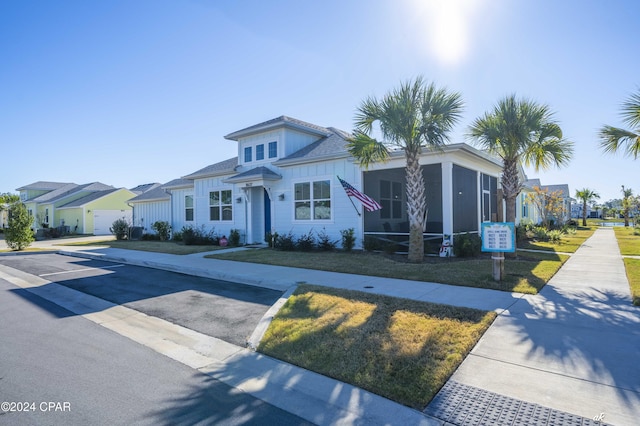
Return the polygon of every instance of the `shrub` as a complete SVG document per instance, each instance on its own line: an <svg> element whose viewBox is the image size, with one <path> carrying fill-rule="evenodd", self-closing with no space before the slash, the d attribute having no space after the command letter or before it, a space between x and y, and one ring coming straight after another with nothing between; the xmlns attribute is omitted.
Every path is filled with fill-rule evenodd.
<svg viewBox="0 0 640 426"><path fill-rule="evenodd" d="M476 257L480 255L482 247L482 242L480 236L476 234L464 233L465 234L460 234L455 237L453 248L454 255L458 257Z"/></svg>
<svg viewBox="0 0 640 426"><path fill-rule="evenodd" d="M157 221L152 224L151 228L156 232L158 236L161 241L165 241L170 239L170 234L171 228L170 224L166 221Z"/></svg>
<svg viewBox="0 0 640 426"><path fill-rule="evenodd" d="M533 237L534 238L539 241L548 241L549 238L547 229L541 226L537 226L532 229Z"/></svg>
<svg viewBox="0 0 640 426"><path fill-rule="evenodd" d="M277 232L272 233L268 231L265 235L265 240L270 248L275 248L277 240L279 235Z"/></svg>
<svg viewBox="0 0 640 426"><path fill-rule="evenodd" d="M161 239L159 235L158 234L154 234L144 233L141 238L141 240L146 241L160 241Z"/></svg>
<svg viewBox="0 0 640 426"><path fill-rule="evenodd" d="M342 247L345 251L350 252L353 248L355 244L355 238L354 234L355 234L354 228L350 228L348 229L342 230L340 231L342 238Z"/></svg>
<svg viewBox="0 0 640 426"><path fill-rule="evenodd" d="M28 247L35 240L32 228L31 230L32 219L23 203L14 203L10 209L10 216L8 222L8 227L5 231L5 242L10 249L19 251Z"/></svg>
<svg viewBox="0 0 640 426"><path fill-rule="evenodd" d="M231 229L230 232L229 236L228 241L229 246L236 247L240 245L240 231L237 229Z"/></svg>
<svg viewBox="0 0 640 426"><path fill-rule="evenodd" d="M552 230L547 233L547 237L549 241L555 244L557 244L561 242L562 236L565 234L560 230Z"/></svg>
<svg viewBox="0 0 640 426"><path fill-rule="evenodd" d="M213 228L208 232L203 224L199 229L191 225L187 225L189 226L185 226L181 229L181 233L183 244L188 245L212 245L216 243L217 239Z"/></svg>
<svg viewBox="0 0 640 426"><path fill-rule="evenodd" d="M295 250L295 240L293 235L290 230L287 234L279 235L277 237L275 245L275 248L285 251L291 251Z"/></svg>
<svg viewBox="0 0 640 426"><path fill-rule="evenodd" d="M317 234L318 240L317 244L320 249L324 251L329 251L334 250L337 244L337 240L331 240L330 236L327 234L324 228L319 232Z"/></svg>
<svg viewBox="0 0 640 426"><path fill-rule="evenodd" d="M311 230L308 233L304 234L297 238L296 243L296 249L303 251L312 251L315 247L315 238Z"/></svg>
<svg viewBox="0 0 640 426"><path fill-rule="evenodd" d="M127 238L129 231L129 224L123 217L122 219L118 219L112 223L112 227L108 230L113 234L114 234L117 240L123 240Z"/></svg>
<svg viewBox="0 0 640 426"><path fill-rule="evenodd" d="M363 246L364 250L369 251L373 251L380 250L382 247L381 241L377 238L369 236L365 236L363 240Z"/></svg>

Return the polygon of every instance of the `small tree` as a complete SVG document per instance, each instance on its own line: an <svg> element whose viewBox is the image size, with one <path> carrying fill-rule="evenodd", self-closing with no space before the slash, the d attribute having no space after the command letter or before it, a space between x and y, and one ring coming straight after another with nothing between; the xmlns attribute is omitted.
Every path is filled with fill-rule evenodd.
<svg viewBox="0 0 640 426"><path fill-rule="evenodd" d="M14 203L10 208L10 217L8 223L8 229L6 230L5 241L9 248L13 250L21 251L30 245L35 240L31 226L33 219L29 214L26 207L23 203Z"/></svg>
<svg viewBox="0 0 640 426"><path fill-rule="evenodd" d="M161 241L166 241L168 240L170 236L171 228L170 224L166 221L157 221L152 224L151 228L155 231L156 231Z"/></svg>
<svg viewBox="0 0 640 426"><path fill-rule="evenodd" d="M117 240L124 240L129 234L129 224L123 217L122 219L118 219L112 223L112 227L110 228L110 232L115 235Z"/></svg>
<svg viewBox="0 0 640 426"><path fill-rule="evenodd" d="M622 213L624 217L624 226L627 227L629 226L629 221L630 211L633 206L634 202L633 191L631 188L625 188L622 184L622 192L623 196L622 201Z"/></svg>
<svg viewBox="0 0 640 426"><path fill-rule="evenodd" d="M560 190L549 192L548 188L541 188L537 186L533 187L534 192L527 194L529 200L536 208L540 216L542 217L543 225L546 229L550 229L550 219L554 219L556 223L560 224L563 220L564 212L565 214L562 192Z"/></svg>

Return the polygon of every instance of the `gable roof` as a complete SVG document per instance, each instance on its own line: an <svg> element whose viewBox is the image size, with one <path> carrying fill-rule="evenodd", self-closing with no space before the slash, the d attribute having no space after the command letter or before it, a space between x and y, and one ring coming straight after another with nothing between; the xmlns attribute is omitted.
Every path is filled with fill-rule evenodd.
<svg viewBox="0 0 640 426"><path fill-rule="evenodd" d="M570 193L568 184L557 184L555 185L546 185L542 187L542 189L546 189L549 193L558 192L558 191L562 193L563 198L570 198Z"/></svg>
<svg viewBox="0 0 640 426"><path fill-rule="evenodd" d="M227 139L236 141L243 137L282 127L290 128L304 132L314 134L321 136L328 136L331 132L326 128L283 115L279 117L236 131L224 136Z"/></svg>
<svg viewBox="0 0 640 426"><path fill-rule="evenodd" d="M16 189L17 191L30 190L46 190L50 191L58 189L66 185L69 185L73 183L54 182L44 181L37 181L39 182L32 183Z"/></svg>
<svg viewBox="0 0 640 426"><path fill-rule="evenodd" d="M238 165L238 156L207 166L199 170L188 175L181 177L184 179L193 179L212 176L223 175L235 172L235 170Z"/></svg>
<svg viewBox="0 0 640 426"><path fill-rule="evenodd" d="M142 184L130 189L130 191L135 193L137 194L141 194L156 188L162 185L161 183L150 183L146 184Z"/></svg>
<svg viewBox="0 0 640 426"><path fill-rule="evenodd" d="M99 181L87 184L80 185L72 184L68 184L58 189L41 195L30 200L31 202L44 203L52 203L58 201L78 192L85 191L91 192L108 190L114 188L113 186L100 183Z"/></svg>
<svg viewBox="0 0 640 426"><path fill-rule="evenodd" d="M125 188L113 188L111 189L103 190L94 192L78 199L65 204L58 207L58 209L80 207L90 202L106 196L110 194Z"/></svg>
<svg viewBox="0 0 640 426"><path fill-rule="evenodd" d="M167 201L171 199L171 195L168 191L169 189L174 188L188 187L193 185L193 181L189 179L184 179L180 178L169 181L165 184L161 185L143 193L129 200L130 203L142 202L163 201Z"/></svg>
<svg viewBox="0 0 640 426"><path fill-rule="evenodd" d="M234 183L241 182L247 182L259 180L278 180L282 179L282 176L264 166L260 166L241 173L231 177L224 180L224 182Z"/></svg>
<svg viewBox="0 0 640 426"><path fill-rule="evenodd" d="M329 134L325 137L311 144L304 147L288 156L274 162L273 164L277 166L282 166L339 158L351 156L347 150L347 140L351 135L345 132L335 128L328 128Z"/></svg>

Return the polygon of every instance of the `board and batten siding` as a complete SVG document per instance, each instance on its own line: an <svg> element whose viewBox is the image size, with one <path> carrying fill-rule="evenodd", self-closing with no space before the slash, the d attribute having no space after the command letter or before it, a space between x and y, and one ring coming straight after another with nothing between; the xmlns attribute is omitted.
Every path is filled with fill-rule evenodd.
<svg viewBox="0 0 640 426"><path fill-rule="evenodd" d="M244 209L245 198L240 186L223 182L226 179L234 175L219 176L201 179L196 179L194 182L195 194L194 198L195 204L195 215L198 228L203 225L208 231L213 230L215 234L228 236L231 229L238 229L243 230L245 227L245 207ZM210 207L209 203L210 192L215 191L223 191L226 190L232 190L232 221L214 221L210 220ZM236 202L239 197L241 202Z"/></svg>
<svg viewBox="0 0 640 426"><path fill-rule="evenodd" d="M172 205L172 210L171 215L172 221L171 225L174 232L180 232L181 229L186 226L196 226L198 219L197 209L195 205L196 203L196 199L194 195L194 191L191 187L186 189L171 189ZM194 196L194 221L186 221L185 214L185 196L188 195Z"/></svg>
<svg viewBox="0 0 640 426"><path fill-rule="evenodd" d="M155 234L157 232L152 229L153 222L162 221L171 222L171 209L169 200L156 200L158 201L138 202L134 204L133 220L134 226L138 226L143 227L145 233Z"/></svg>

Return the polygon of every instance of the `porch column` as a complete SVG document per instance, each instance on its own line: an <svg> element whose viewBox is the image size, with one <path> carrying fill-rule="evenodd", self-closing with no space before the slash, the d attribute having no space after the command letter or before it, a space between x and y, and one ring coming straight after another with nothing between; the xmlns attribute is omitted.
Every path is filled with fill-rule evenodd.
<svg viewBox="0 0 640 426"><path fill-rule="evenodd" d="M449 235L453 236L453 178L452 174L453 170L453 163L449 161L442 163L442 210L443 230L443 234Z"/></svg>

